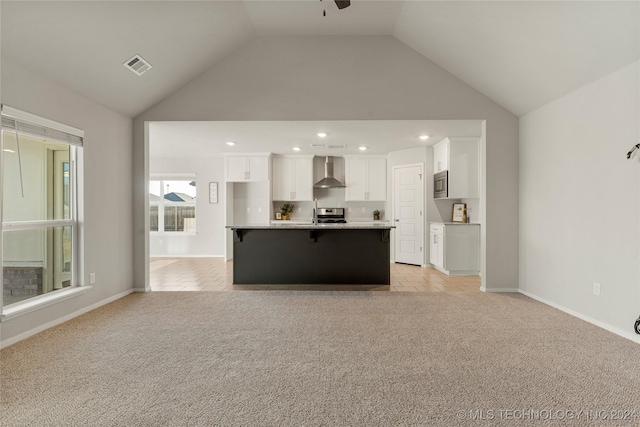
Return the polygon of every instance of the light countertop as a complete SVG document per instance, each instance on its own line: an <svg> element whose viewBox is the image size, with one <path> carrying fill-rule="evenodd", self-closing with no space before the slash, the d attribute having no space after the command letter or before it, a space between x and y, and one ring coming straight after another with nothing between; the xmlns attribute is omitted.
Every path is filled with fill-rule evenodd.
<svg viewBox="0 0 640 427"><path fill-rule="evenodd" d="M480 223L473 223L451 222L432 221L430 224L436 224L453 225L457 225L476 226L480 226Z"/></svg>
<svg viewBox="0 0 640 427"><path fill-rule="evenodd" d="M338 224L318 224L283 221L280 222L267 224L263 223L257 224L245 224L226 226L226 228L235 229L306 229L311 230L315 229L319 230L324 229L379 229L381 230L395 228L395 226L391 226L388 222L369 223L357 222Z"/></svg>

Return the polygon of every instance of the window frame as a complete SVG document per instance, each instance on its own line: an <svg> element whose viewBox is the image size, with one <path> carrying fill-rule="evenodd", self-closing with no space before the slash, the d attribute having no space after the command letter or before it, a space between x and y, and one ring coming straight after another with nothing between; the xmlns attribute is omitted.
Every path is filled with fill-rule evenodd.
<svg viewBox="0 0 640 427"><path fill-rule="evenodd" d="M4 132L14 132L19 135L34 137L48 141L69 145L69 175L70 179L69 194L70 210L68 219L13 221L4 222L3 214L4 190L4 175L0 172L0 260L4 267L4 232L24 230L45 230L60 227L71 227L71 257L70 286L27 298L23 300L4 306L4 296L0 293L0 321L8 320L84 293L92 287L84 285L83 277L84 269L82 253L83 243L83 230L81 226L83 215L83 203L82 190L83 186L82 157L84 131L73 127L4 105L1 106L2 118L9 118L15 121L15 130L4 126L0 127L0 165L4 165ZM47 135L41 135L23 131L19 128L18 123L42 127ZM69 135L69 142L61 139L65 134ZM0 281L3 281L4 268L0 272Z"/></svg>
<svg viewBox="0 0 640 427"><path fill-rule="evenodd" d="M157 206L158 210L158 230L151 230L151 225L149 225L149 231L151 235L178 236L183 236L196 235L198 230L197 219L197 181L195 173L182 173L178 174L164 173L162 174L150 174L148 182L155 181L160 181L160 194L158 202L149 201L149 207L147 215L150 215L152 206ZM195 212L196 226L195 230L191 231L166 231L164 225L165 206L178 206L193 207ZM196 200L193 202L173 202L165 200L164 185L165 181L196 181ZM151 194L149 189L149 195Z"/></svg>

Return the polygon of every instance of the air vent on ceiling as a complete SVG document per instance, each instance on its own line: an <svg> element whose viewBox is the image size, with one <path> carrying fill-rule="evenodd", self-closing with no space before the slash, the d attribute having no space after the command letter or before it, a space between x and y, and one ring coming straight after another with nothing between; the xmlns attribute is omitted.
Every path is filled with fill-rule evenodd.
<svg viewBox="0 0 640 427"><path fill-rule="evenodd" d="M324 148L325 146L325 144L319 143L314 143L310 144L311 147L316 148Z"/></svg>
<svg viewBox="0 0 640 427"><path fill-rule="evenodd" d="M338 144L336 145L328 145L327 148L332 149L342 149L346 148L346 144Z"/></svg>
<svg viewBox="0 0 640 427"><path fill-rule="evenodd" d="M135 56L128 60L123 65L139 76L140 76L153 66L145 60L139 55L135 55Z"/></svg>

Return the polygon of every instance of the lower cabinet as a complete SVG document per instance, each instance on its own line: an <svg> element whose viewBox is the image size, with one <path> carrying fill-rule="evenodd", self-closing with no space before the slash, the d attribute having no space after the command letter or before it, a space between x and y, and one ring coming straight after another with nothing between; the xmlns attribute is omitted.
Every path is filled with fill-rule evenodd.
<svg viewBox="0 0 640 427"><path fill-rule="evenodd" d="M431 223L430 228L430 263L438 270L448 275L477 275L480 271L480 224L465 224Z"/></svg>

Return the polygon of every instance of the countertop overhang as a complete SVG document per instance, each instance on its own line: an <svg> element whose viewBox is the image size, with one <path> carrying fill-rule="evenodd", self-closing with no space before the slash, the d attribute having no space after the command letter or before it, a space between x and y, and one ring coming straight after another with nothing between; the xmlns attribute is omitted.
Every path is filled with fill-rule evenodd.
<svg viewBox="0 0 640 427"><path fill-rule="evenodd" d="M233 230L240 229L271 229L275 230L292 229L315 230L325 230L329 229L334 230L347 230L352 229L369 230L373 230L377 229L382 230L397 228L387 223L374 224L368 223L364 224L355 222L354 223L332 224L314 224L310 223L306 224L298 223L286 224L282 223L274 224L247 224L226 226L226 227Z"/></svg>

